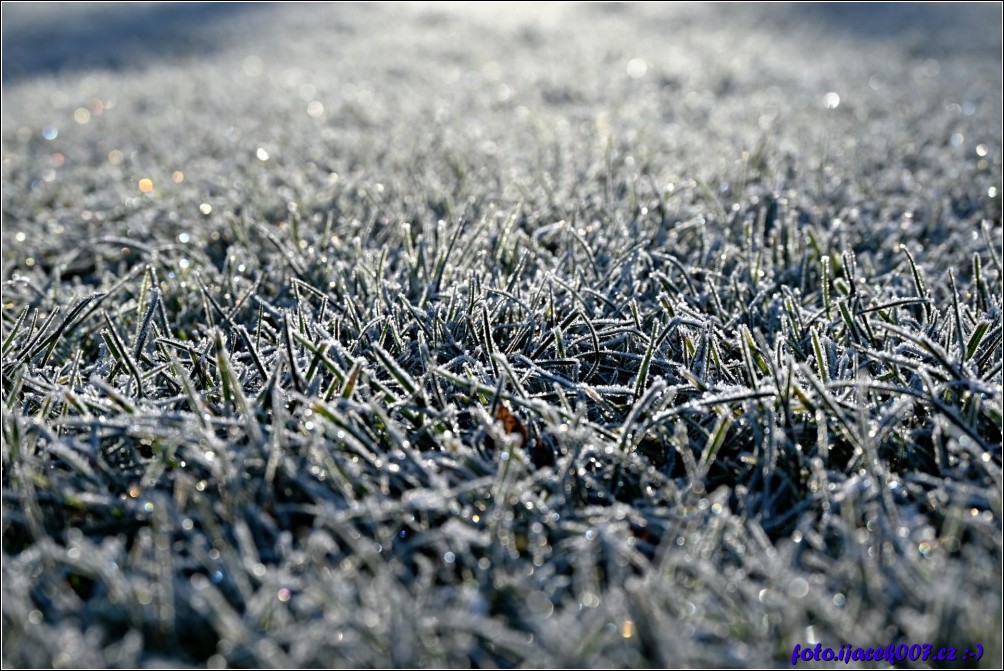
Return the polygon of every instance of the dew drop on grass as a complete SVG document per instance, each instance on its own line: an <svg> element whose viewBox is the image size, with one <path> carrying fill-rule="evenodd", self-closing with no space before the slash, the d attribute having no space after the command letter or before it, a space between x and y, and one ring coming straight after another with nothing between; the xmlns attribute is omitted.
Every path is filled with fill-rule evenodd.
<svg viewBox="0 0 1004 671"><path fill-rule="evenodd" d="M263 62L261 58L255 55L250 55L242 61L242 68L247 76L251 77L255 77L261 74L263 67Z"/></svg>
<svg viewBox="0 0 1004 671"><path fill-rule="evenodd" d="M789 586L789 594L793 597L799 599L803 598L809 594L809 583L803 578L799 577L792 580Z"/></svg>
<svg viewBox="0 0 1004 671"><path fill-rule="evenodd" d="M537 590L528 595L526 599L526 604L533 613L539 617L544 618L548 618L553 614L554 608L553 602L543 591Z"/></svg>
<svg viewBox="0 0 1004 671"><path fill-rule="evenodd" d="M633 58L627 63L626 70L627 75L632 79L640 79L646 75L648 68L647 64L644 59L638 58Z"/></svg>

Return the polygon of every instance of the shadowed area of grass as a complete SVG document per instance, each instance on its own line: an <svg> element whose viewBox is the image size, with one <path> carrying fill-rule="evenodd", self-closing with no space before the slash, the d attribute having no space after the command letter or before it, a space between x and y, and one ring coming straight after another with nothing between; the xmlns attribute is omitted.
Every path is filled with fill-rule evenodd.
<svg viewBox="0 0 1004 671"><path fill-rule="evenodd" d="M4 664L19 666L619 666L789 665L794 645L924 643L983 651L982 666L1001 656L1001 76L999 7L852 8L838 20L830 7L509 4L490 8L420 5L263 6L246 11L148 5L75 28L52 7L4 9L4 53L25 53L14 77L4 64L2 386ZM133 34L133 18L160 16L189 40L131 38L102 50L104 30ZM61 45L29 48L14 24L62 37ZM93 43L92 60L63 57Z"/></svg>

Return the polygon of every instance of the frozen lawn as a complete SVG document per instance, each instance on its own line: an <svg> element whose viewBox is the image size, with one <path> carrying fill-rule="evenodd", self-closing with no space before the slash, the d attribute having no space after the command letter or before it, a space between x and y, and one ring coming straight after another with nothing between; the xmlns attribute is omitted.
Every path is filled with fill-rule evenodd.
<svg viewBox="0 0 1004 671"><path fill-rule="evenodd" d="M494 666L790 665L794 645L924 643L983 651L982 666L1001 663L1002 177L1001 5L862 6L436 5L38 5L3 4L2 255L3 661L5 665Z"/></svg>

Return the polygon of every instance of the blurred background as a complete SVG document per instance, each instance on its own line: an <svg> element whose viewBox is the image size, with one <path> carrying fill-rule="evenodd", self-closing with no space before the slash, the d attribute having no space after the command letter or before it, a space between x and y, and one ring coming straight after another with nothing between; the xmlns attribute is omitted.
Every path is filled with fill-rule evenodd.
<svg viewBox="0 0 1004 671"><path fill-rule="evenodd" d="M651 19L680 20L686 29L699 31L710 26L729 26L733 30L772 33L783 39L801 35L865 39L905 44L917 53L933 55L946 50L1000 50L1000 8L993 3L850 3L681 6L677 3L634 5L619 3L552 3L508 2L483 4L419 2L404 6L372 6L344 3L298 5L294 3L23 3L3 4L3 82L7 84L31 77L99 69L123 70L145 67L153 62L208 57L230 49L277 48L278 44L297 42L323 51L324 43L351 27L364 31L354 39L366 39L365 31L379 32L409 21L413 30L443 33L444 23L469 22L481 30L519 25L545 30L560 24L591 23L635 18L639 30L651 29ZM667 40L676 37L667 31Z"/></svg>

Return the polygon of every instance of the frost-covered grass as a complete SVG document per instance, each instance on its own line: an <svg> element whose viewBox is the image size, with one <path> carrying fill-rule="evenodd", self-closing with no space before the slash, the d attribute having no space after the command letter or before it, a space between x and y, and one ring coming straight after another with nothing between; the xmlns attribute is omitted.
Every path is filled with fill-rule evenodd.
<svg viewBox="0 0 1004 671"><path fill-rule="evenodd" d="M985 667L1001 660L1002 458L1001 82L999 6L886 8L567 6L482 9L411 6L248 7L187 15L152 5L113 21L96 10L5 9L3 141L3 660L6 665L495 666L789 665L794 644L983 646ZM153 17L165 28L123 40Z"/></svg>

